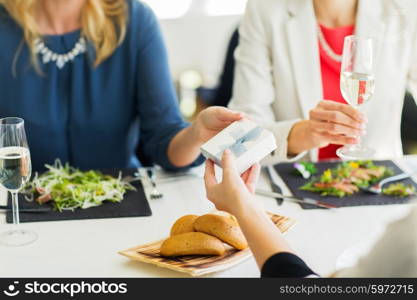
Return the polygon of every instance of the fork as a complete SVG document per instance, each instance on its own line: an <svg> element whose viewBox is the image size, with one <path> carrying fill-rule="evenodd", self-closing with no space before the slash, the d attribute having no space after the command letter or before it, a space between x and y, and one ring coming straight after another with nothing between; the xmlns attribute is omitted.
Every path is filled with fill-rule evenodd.
<svg viewBox="0 0 417 300"><path fill-rule="evenodd" d="M361 189L367 192L375 194L381 194L382 192L382 186L387 183L401 180L411 177L411 174L405 173L400 173L402 174L395 175L384 179L368 187L361 187Z"/></svg>
<svg viewBox="0 0 417 300"><path fill-rule="evenodd" d="M155 170L152 168L147 168L146 171L152 186L152 191L151 189L150 195L151 199L159 199L163 197L163 194L157 189L156 184L156 177Z"/></svg>

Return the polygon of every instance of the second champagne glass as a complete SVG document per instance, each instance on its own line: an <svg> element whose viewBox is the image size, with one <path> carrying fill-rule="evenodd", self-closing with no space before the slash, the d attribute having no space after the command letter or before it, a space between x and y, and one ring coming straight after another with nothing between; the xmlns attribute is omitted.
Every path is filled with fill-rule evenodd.
<svg viewBox="0 0 417 300"><path fill-rule="evenodd" d="M345 38L344 43L341 71L340 87L342 95L346 102L356 109L358 109L372 98L374 92L375 86L373 59L374 52L373 47L373 42L371 38L352 35ZM359 143L355 145L347 145L337 150L337 155L344 159L365 159L370 158L375 154L374 150Z"/></svg>
<svg viewBox="0 0 417 300"><path fill-rule="evenodd" d="M19 216L18 193L21 188L30 180L31 174L31 160L24 127L24 119L11 117L0 119L0 184L11 193L12 201L13 221L15 228L6 232L0 233L0 244L8 246L22 246L34 242L37 238L36 233L28 230L24 230L19 227Z"/></svg>

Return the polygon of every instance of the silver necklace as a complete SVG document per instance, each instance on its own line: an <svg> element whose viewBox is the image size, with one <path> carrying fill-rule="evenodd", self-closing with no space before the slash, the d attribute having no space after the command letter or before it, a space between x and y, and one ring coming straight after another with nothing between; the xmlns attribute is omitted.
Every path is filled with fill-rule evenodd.
<svg viewBox="0 0 417 300"><path fill-rule="evenodd" d="M342 60L342 55L337 55L329 45L324 37L324 36L319 24L317 24L317 27L319 42L325 52L329 57L338 62L341 62Z"/></svg>
<svg viewBox="0 0 417 300"><path fill-rule="evenodd" d="M73 61L76 56L86 52L86 42L82 35L74 46L72 50L64 54L59 54L49 49L42 40L38 38L34 41L35 49L35 53L42 55L42 61L45 65L50 62L54 62L59 69L61 69L69 62Z"/></svg>

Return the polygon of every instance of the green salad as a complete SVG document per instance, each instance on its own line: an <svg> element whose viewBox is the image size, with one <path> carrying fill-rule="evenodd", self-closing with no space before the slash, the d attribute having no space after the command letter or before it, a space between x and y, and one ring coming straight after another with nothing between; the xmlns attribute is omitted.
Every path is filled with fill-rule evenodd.
<svg viewBox="0 0 417 300"><path fill-rule="evenodd" d="M389 168L385 166L376 165L371 161L350 161L348 162L344 162L331 169L328 169L321 174L321 176L312 178L312 179L300 188L300 189L319 193L324 196L331 196L342 197L354 194L354 193L358 192L360 187L366 187L380 180L385 177L393 175L393 171Z"/></svg>
<svg viewBox="0 0 417 300"><path fill-rule="evenodd" d="M416 193L416 188L412 185L406 185L402 183L394 183L383 189L383 194L390 196L394 196L404 198L402 197L407 197Z"/></svg>
<svg viewBox="0 0 417 300"><path fill-rule="evenodd" d="M36 172L34 179L28 183L25 189L26 193L36 197L36 201L41 204L52 201L54 206L58 211L67 210L73 210L77 208L87 209L86 208L102 205L103 201L118 202L122 201L126 191L136 189L130 184L121 180L121 172L117 178L107 175L102 174L101 172L92 170L83 172L67 164L63 165L58 159L54 165L45 165L48 170L39 176Z"/></svg>

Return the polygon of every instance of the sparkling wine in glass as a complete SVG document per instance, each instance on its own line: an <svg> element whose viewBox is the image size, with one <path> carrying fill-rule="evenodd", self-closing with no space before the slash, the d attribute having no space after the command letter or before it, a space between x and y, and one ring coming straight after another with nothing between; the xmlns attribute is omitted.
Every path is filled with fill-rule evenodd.
<svg viewBox="0 0 417 300"><path fill-rule="evenodd" d="M30 180L31 174L31 162L30 153L27 142L24 127L24 119L12 117L0 119L0 184L11 193L12 206L14 229L0 233L0 244L8 246L20 246L32 243L37 239L36 233L28 230L21 229L19 225L19 216L18 193L21 188Z"/></svg>
<svg viewBox="0 0 417 300"><path fill-rule="evenodd" d="M344 43L342 63L341 72L340 87L342 95L348 104L357 109L362 105L368 102L373 96L375 85L375 81L373 69L373 42L370 38L351 35L345 38ZM375 154L374 150L359 143L355 145L347 145L337 150L337 155L344 159L365 159L370 158Z"/></svg>

